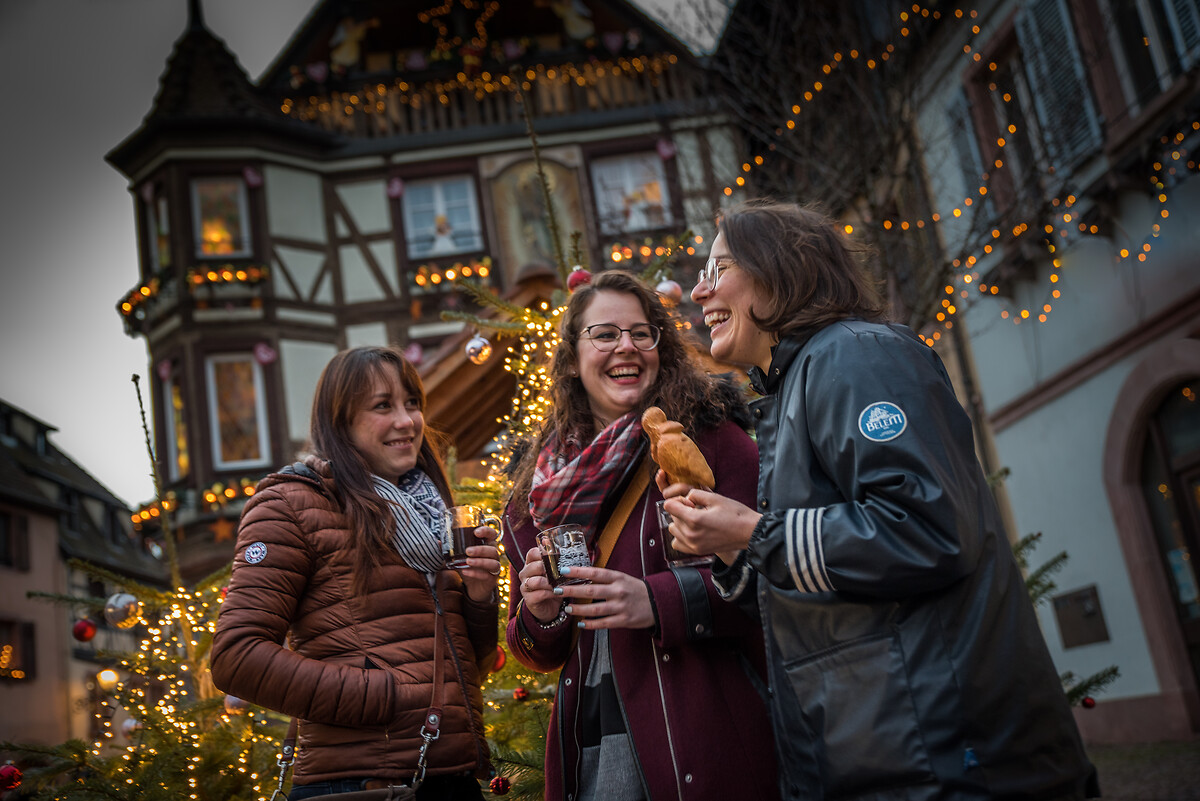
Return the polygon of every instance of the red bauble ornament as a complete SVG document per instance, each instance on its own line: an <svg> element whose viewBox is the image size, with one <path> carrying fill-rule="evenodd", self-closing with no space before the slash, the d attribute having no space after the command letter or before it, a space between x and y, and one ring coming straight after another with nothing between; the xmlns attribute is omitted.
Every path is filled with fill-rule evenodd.
<svg viewBox="0 0 1200 801"><path fill-rule="evenodd" d="M508 778L501 775L496 775L491 781L489 785L490 791L495 795L505 795L511 790L511 784Z"/></svg>
<svg viewBox="0 0 1200 801"><path fill-rule="evenodd" d="M1087 696L1082 699L1081 704L1084 708L1090 709L1095 707L1096 703L1095 699L1089 696Z"/></svg>
<svg viewBox="0 0 1200 801"><path fill-rule="evenodd" d="M503 668L506 663L506 653L501 645L497 645L497 655L496 660L492 668L492 672L497 672Z"/></svg>
<svg viewBox="0 0 1200 801"><path fill-rule="evenodd" d="M577 265L569 274L567 280L567 287L570 292L574 292L579 286L590 283L592 275L589 271L582 268Z"/></svg>
<svg viewBox="0 0 1200 801"><path fill-rule="evenodd" d="M529 693L527 689L523 687L518 687L513 690L513 699L520 701L524 701L529 697Z"/></svg>
<svg viewBox="0 0 1200 801"><path fill-rule="evenodd" d="M0 791L5 791L14 789L20 786L23 776L22 772L14 765L8 764L0 767Z"/></svg>
<svg viewBox="0 0 1200 801"><path fill-rule="evenodd" d="M219 592L220 599L223 601L227 595L229 590L229 586L222 586Z"/></svg>
<svg viewBox="0 0 1200 801"><path fill-rule="evenodd" d="M92 640L97 632L97 624L92 620L85 618L75 622L72 631L73 636L77 641L84 642L88 642Z"/></svg>

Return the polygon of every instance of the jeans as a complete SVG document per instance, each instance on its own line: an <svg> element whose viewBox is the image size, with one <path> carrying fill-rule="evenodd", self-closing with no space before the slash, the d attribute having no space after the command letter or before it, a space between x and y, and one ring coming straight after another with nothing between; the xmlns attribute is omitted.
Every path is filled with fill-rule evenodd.
<svg viewBox="0 0 1200 801"><path fill-rule="evenodd" d="M478 783L470 774L454 774L450 775L428 776L417 790L416 796L418 801L482 801L483 796ZM342 779L293 786L287 796L290 801L300 801L318 796L344 793L363 790L364 778Z"/></svg>

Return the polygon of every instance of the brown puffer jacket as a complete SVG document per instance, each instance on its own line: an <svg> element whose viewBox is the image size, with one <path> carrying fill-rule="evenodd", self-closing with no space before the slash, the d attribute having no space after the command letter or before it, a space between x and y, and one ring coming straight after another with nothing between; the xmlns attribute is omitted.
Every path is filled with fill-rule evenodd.
<svg viewBox="0 0 1200 801"><path fill-rule="evenodd" d="M352 593L353 554L348 548L348 522L334 494L328 464L310 456L306 468L290 468L264 478L243 511L229 590L221 611L211 651L211 669L215 686L244 700L300 719L294 777L297 784L356 777L407 779L414 775L421 741L418 733L432 697L435 602L441 606L449 647L443 647L444 714L439 738L428 748L428 775L474 772L483 778L491 767L483 734L481 680L496 657L497 604L471 601L455 571L439 571L435 598L425 574L409 567L393 552L369 575L365 596ZM290 650L281 644L290 630Z"/></svg>

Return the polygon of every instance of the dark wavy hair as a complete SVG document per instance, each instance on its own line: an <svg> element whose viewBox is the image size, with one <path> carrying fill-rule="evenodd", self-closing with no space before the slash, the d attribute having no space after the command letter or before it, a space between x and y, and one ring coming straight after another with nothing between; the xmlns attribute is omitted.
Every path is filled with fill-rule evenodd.
<svg viewBox="0 0 1200 801"><path fill-rule="evenodd" d="M780 338L823 327L835 321L855 317L870 321L882 321L885 317L885 305L875 279L860 265L859 258L863 252L853 247L841 232L839 224L817 208L765 200L744 202L723 212L717 221L717 227L738 267L748 274L767 300L767 309L754 309L749 316L759 328Z"/></svg>
<svg viewBox="0 0 1200 801"><path fill-rule="evenodd" d="M550 367L550 411L535 441L526 443L513 472L513 490L510 497L517 509L527 514L527 502L538 453L553 434L562 442L573 438L582 443L588 443L598 434L587 393L578 373L578 350L584 314L599 292L627 293L637 299L649 323L661 330L658 347L659 365L656 379L637 409L638 413L651 406L659 406L670 419L679 421L689 433L714 428L726 420L733 419L744 425L748 419L742 394L724 381L707 376L701 369L679 330L674 317L656 293L631 273L621 270L610 270L596 274L589 283L574 290L560 324L561 342L554 353Z"/></svg>
<svg viewBox="0 0 1200 801"><path fill-rule="evenodd" d="M397 347L367 347L344 350L335 355L323 370L316 387L311 416L310 443L313 453L329 462L336 493L349 520L349 531L355 554L354 591L362 593L369 570L379 565L381 556L392 548L393 531L391 506L374 489L367 463L352 443L351 428L355 415L365 409L374 381L396 377L403 388L416 398L423 414L427 402L419 373ZM452 503L448 480L439 457L441 436L425 425L416 465L429 476L448 505Z"/></svg>

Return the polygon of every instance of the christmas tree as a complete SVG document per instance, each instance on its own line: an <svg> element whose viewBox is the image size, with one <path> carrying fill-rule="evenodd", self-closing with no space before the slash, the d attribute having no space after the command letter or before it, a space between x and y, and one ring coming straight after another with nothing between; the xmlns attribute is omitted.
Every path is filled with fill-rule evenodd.
<svg viewBox="0 0 1200 801"><path fill-rule="evenodd" d="M130 653L99 655L115 660L116 668L102 671L97 679L105 694L98 717L100 735L93 741L73 740L51 747L0 742L0 750L14 753L25 767L22 786L31 798L82 801L123 799L225 801L266 801L271 794L284 720L278 716L215 690L208 669L208 653L230 568L226 568L188 587L183 583L170 520L170 504L163 501L157 469L153 472L171 584L166 590L134 582L119 574L82 561L72 565L122 590L106 600L42 593L37 596L90 610L118 629L136 629L141 636L139 649ZM76 624L75 637L88 640L96 627L85 618ZM143 408L142 419L148 451L151 442ZM117 707L124 709L124 720L116 731Z"/></svg>

